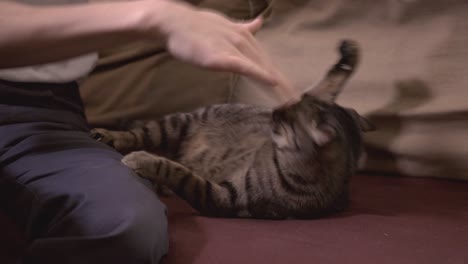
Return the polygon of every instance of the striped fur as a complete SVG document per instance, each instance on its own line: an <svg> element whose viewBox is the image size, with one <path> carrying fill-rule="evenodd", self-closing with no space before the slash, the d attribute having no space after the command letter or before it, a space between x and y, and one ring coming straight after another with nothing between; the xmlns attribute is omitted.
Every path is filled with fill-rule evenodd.
<svg viewBox="0 0 468 264"><path fill-rule="evenodd" d="M128 131L112 131L97 129L93 131L93 136L127 154L122 161L141 176L151 179L158 185L166 186L200 212L208 216L265 218L272 219L299 218L314 218L342 210L346 207L348 199L348 180L355 171L361 150L361 133L371 127L354 110L342 108L333 101L353 71L358 61L358 50L355 42L345 41L340 46L341 57L318 86L304 94L300 102L276 109L271 109L239 104L216 105L200 109L190 113L179 113L167 115L161 119L142 123Z"/></svg>

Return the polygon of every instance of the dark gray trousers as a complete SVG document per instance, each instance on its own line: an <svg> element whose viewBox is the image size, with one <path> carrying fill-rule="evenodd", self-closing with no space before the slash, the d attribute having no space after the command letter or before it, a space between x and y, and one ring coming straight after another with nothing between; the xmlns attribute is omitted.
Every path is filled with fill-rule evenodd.
<svg viewBox="0 0 468 264"><path fill-rule="evenodd" d="M148 183L138 177L120 162L121 155L112 149L90 138L77 85L73 83L63 84L48 84L16 83L0 81L0 206L16 221L23 232L28 245L21 263L29 263L66 264L70 263L91 264L123 263L128 264L158 263L163 255L167 252L168 243L166 210L150 187Z"/></svg>

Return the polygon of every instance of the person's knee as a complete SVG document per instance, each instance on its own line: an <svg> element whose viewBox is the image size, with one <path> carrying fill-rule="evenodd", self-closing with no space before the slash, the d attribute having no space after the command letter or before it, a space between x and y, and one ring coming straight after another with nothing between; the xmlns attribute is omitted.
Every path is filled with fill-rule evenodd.
<svg viewBox="0 0 468 264"><path fill-rule="evenodd" d="M157 263L167 253L168 245L168 237L166 208L149 188L137 181L132 181L126 188L111 188L97 192L89 192L85 195L76 195L68 193L68 198L75 207L68 214L58 221L56 226L50 230L48 237L67 237L71 245L74 239L87 241L86 243L78 242L81 249L91 247L85 250L91 254L98 254L100 259L104 261L113 260L118 260L118 263Z"/></svg>
<svg viewBox="0 0 468 264"><path fill-rule="evenodd" d="M122 251L123 258L128 257L133 259L134 263L158 263L161 258L167 253L168 247L168 237L167 218L165 206L157 200L151 203L140 201L133 204L132 208L121 208L122 210L118 215L119 221L116 222L115 219L110 219L109 225L114 225L114 228L109 230L109 234L110 244L114 251ZM141 262L136 261L140 258Z"/></svg>
<svg viewBox="0 0 468 264"><path fill-rule="evenodd" d="M34 263L157 263L166 252L168 246L167 219L165 207L150 186L119 161L122 157L118 153L99 146L86 135L79 134L76 138L67 136L63 138L68 141L87 142L87 147L75 147L69 150L47 152L34 158L34 162L26 158L14 163L15 175L22 175L22 180L17 182L26 187L24 191L31 194L25 205L30 207L19 220L25 222L25 232L31 241L24 258Z"/></svg>

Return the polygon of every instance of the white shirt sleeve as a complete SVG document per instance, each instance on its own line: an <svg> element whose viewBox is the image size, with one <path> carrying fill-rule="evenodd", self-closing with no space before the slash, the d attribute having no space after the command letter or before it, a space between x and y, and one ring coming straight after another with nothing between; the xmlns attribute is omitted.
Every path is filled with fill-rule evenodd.
<svg viewBox="0 0 468 264"><path fill-rule="evenodd" d="M88 54L58 62L32 66L16 68L4 69L0 70L0 79L9 81L28 82L45 82L60 83L78 80L89 74L96 64L98 58L97 54ZM67 4L88 2L88 0L14 0L14 1L26 3L34 5L46 5Z"/></svg>
<svg viewBox="0 0 468 264"><path fill-rule="evenodd" d="M26 82L39 82L60 83L78 80L89 74L96 64L98 58L97 54L89 54L67 60L58 62L32 66L0 70L0 79L11 81Z"/></svg>

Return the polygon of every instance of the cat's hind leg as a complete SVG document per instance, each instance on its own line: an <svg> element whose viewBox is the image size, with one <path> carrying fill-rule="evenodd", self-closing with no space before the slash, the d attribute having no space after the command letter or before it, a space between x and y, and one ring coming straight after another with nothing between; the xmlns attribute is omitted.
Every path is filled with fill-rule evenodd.
<svg viewBox="0 0 468 264"><path fill-rule="evenodd" d="M219 184L201 177L195 174L189 169L183 165L163 157L157 156L144 151L133 152L125 156L122 160L124 164L131 168L142 177L150 179L156 184L161 184L167 186L180 197L187 201L190 205L201 213L205 215L223 217L239 217L244 208L239 205L238 197L238 193L234 185L228 182L224 182Z"/></svg>

